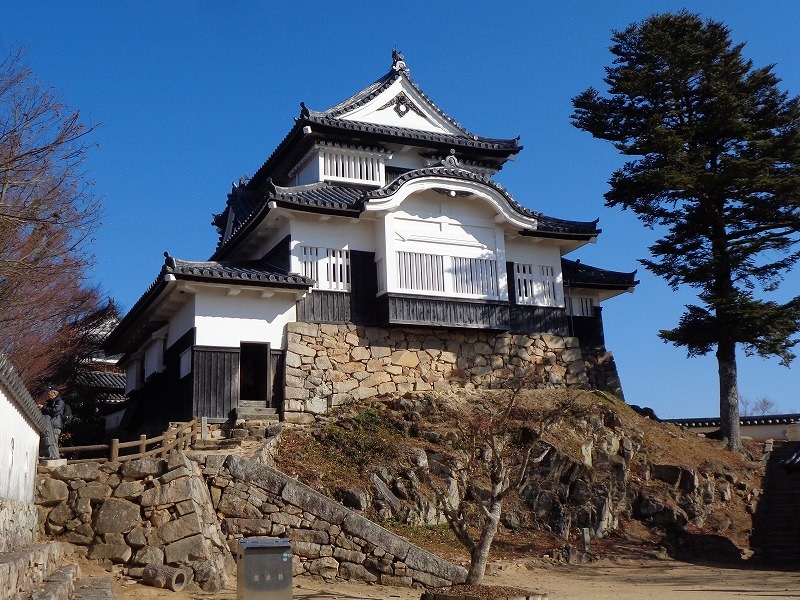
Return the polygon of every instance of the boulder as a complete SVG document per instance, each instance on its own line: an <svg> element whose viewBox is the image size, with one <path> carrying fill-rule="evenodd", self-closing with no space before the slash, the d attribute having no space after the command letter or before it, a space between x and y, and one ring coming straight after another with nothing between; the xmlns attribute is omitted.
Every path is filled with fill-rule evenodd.
<svg viewBox="0 0 800 600"><path fill-rule="evenodd" d="M129 561L132 553L131 548L124 544L96 544L90 547L88 556L90 560L100 560L107 559L117 563L125 563Z"/></svg>
<svg viewBox="0 0 800 600"><path fill-rule="evenodd" d="M132 564L137 565L144 566L151 563L158 564L163 564L164 560L164 552L159 547L153 546L144 546L138 550L133 557Z"/></svg>
<svg viewBox="0 0 800 600"><path fill-rule="evenodd" d="M72 481L76 480L93 481L98 479L101 472L99 463L90 462L84 463L76 463L64 465L57 468L53 471L52 476L57 479L65 481Z"/></svg>
<svg viewBox="0 0 800 600"><path fill-rule="evenodd" d="M169 543L198 534L203 533L203 528L198 518L197 513L191 513L174 520L170 521L161 526L158 530L158 535L164 542Z"/></svg>
<svg viewBox="0 0 800 600"><path fill-rule="evenodd" d="M140 524L142 520L139 506L127 500L119 498L108 498L100 507L96 512L95 523L95 530L97 534L116 533L127 533Z"/></svg>
<svg viewBox="0 0 800 600"><path fill-rule="evenodd" d="M159 458L153 457L144 458L128 461L122 464L120 471L123 477L129 479L143 479L147 477L156 477L161 475L165 469L165 461Z"/></svg>
<svg viewBox="0 0 800 600"><path fill-rule="evenodd" d="M172 565L178 565L192 562L208 560L211 556L204 537L200 534L190 537L179 540L170 544L165 547L165 563Z"/></svg>
<svg viewBox="0 0 800 600"><path fill-rule="evenodd" d="M46 505L55 505L66 500L69 496L69 489L67 484L63 481L44 476L37 479L36 494L35 500L37 504Z"/></svg>
<svg viewBox="0 0 800 600"><path fill-rule="evenodd" d="M324 578L333 579L338 575L339 563L332 557L324 557L313 560L308 566L308 572L314 575L318 575Z"/></svg>

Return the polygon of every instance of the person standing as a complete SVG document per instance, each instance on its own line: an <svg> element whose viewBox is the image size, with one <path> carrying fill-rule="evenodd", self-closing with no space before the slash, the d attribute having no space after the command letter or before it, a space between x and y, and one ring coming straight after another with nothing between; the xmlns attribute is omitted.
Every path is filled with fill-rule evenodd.
<svg viewBox="0 0 800 600"><path fill-rule="evenodd" d="M64 425L63 418L65 407L65 403L61 397L58 390L51 385L47 390L47 401L41 408L42 414L49 417L52 431L47 431L47 459L59 459L58 444L59 438Z"/></svg>

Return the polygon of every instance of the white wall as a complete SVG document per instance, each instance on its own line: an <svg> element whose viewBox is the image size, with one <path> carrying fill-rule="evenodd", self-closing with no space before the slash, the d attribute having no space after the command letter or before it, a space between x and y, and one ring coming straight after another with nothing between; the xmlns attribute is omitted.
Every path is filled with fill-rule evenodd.
<svg viewBox="0 0 800 600"><path fill-rule="evenodd" d="M302 273L301 256L300 246L312 246L325 248L344 249L368 252L375 252L376 247L375 230L375 222L370 220L359 220L348 218L338 217L322 220L313 215L298 215L291 219L290 231L291 237L291 272Z"/></svg>
<svg viewBox="0 0 800 600"><path fill-rule="evenodd" d="M535 242L532 238L516 237L506 239L506 260L515 262L529 264L547 265L556 267L559 273L561 270L561 256L559 247L546 241Z"/></svg>
<svg viewBox="0 0 800 600"><path fill-rule="evenodd" d="M274 348L285 348L285 327L287 323L296 320L295 302L297 298L295 294L275 291L273 297L261 298L257 290L244 290L237 296L227 296L224 290L209 290L197 294L195 298L195 307L196 345L200 346L239 347L242 341L268 343Z"/></svg>
<svg viewBox="0 0 800 600"><path fill-rule="evenodd" d="M33 497L40 436L10 397L9 391L0 383L0 497L27 503L33 502Z"/></svg>
<svg viewBox="0 0 800 600"><path fill-rule="evenodd" d="M171 346L195 326L195 296L189 293L189 298L170 319L168 327L167 340L167 349Z"/></svg>

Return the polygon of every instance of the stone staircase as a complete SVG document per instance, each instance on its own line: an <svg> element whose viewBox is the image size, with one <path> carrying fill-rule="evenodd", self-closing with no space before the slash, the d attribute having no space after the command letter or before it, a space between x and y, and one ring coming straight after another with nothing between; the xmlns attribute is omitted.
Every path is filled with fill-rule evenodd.
<svg viewBox="0 0 800 600"><path fill-rule="evenodd" d="M279 421L279 416L275 408L268 407L266 401L250 400L240 400L238 407L234 409L234 415L236 420Z"/></svg>
<svg viewBox="0 0 800 600"><path fill-rule="evenodd" d="M81 578L79 565L72 563L72 552L68 544L60 542L43 542L0 554L0 600L115 600L111 576Z"/></svg>
<svg viewBox="0 0 800 600"><path fill-rule="evenodd" d="M800 451L800 442L776 442L767 464L764 483L764 492L755 517L755 526L753 534L754 545L759 548L765 561L773 563L800 565L800 465L792 469L788 469L781 463Z"/></svg>

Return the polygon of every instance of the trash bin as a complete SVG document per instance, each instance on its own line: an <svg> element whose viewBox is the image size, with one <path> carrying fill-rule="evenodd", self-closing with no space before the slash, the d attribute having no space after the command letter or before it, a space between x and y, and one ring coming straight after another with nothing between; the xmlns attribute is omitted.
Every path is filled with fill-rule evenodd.
<svg viewBox="0 0 800 600"><path fill-rule="evenodd" d="M280 538L247 538L239 541L239 548L237 552L237 600L292 600L292 557L291 546L288 539Z"/></svg>

